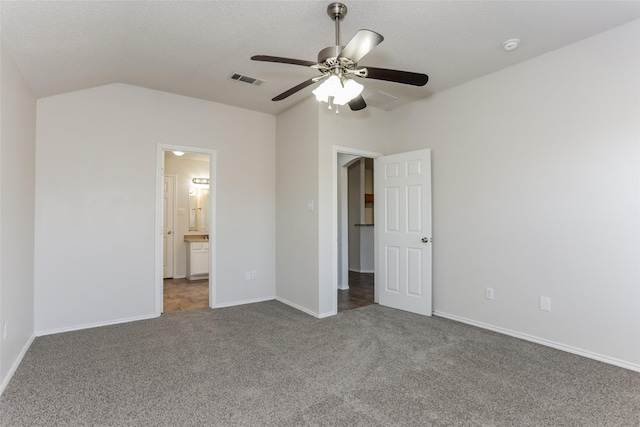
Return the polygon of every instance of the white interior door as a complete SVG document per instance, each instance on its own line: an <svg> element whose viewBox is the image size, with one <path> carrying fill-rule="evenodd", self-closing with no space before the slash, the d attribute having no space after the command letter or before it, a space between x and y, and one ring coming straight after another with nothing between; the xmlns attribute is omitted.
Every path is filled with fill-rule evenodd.
<svg viewBox="0 0 640 427"><path fill-rule="evenodd" d="M378 303L386 306L428 316L432 314L431 265L432 248L431 243L431 192L430 149L416 151L375 158L374 176L376 201L376 216L377 251L376 286L378 290Z"/></svg>
<svg viewBox="0 0 640 427"><path fill-rule="evenodd" d="M174 223L175 179L175 175L165 175L164 178L163 205L163 278L172 278L174 274Z"/></svg>

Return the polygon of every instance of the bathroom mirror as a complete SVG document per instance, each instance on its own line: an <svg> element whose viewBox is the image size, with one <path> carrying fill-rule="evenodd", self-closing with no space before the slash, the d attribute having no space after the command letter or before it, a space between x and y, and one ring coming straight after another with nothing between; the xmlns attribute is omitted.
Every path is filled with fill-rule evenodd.
<svg viewBox="0 0 640 427"><path fill-rule="evenodd" d="M191 187L189 190L189 232L209 232L208 222L209 188L199 188Z"/></svg>

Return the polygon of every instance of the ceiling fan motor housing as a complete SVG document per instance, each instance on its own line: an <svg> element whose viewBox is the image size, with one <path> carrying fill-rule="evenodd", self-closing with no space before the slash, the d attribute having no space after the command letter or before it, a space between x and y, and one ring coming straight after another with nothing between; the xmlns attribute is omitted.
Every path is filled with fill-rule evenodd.
<svg viewBox="0 0 640 427"><path fill-rule="evenodd" d="M333 58L337 58L344 48L344 46L330 46L323 49L318 53L318 57L317 59L318 63L323 63L328 59Z"/></svg>

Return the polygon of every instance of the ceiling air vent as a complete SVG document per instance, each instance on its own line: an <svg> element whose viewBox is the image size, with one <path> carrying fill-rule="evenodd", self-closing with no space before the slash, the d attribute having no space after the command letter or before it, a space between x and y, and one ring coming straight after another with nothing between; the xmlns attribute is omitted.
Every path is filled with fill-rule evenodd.
<svg viewBox="0 0 640 427"><path fill-rule="evenodd" d="M366 100L367 104L384 110L390 110L394 108L396 104L395 102L398 98L390 94L380 91L372 95L367 97Z"/></svg>
<svg viewBox="0 0 640 427"><path fill-rule="evenodd" d="M234 80L246 83L257 86L262 84L264 81L254 78L243 75L236 73L235 73L230 77L233 81Z"/></svg>

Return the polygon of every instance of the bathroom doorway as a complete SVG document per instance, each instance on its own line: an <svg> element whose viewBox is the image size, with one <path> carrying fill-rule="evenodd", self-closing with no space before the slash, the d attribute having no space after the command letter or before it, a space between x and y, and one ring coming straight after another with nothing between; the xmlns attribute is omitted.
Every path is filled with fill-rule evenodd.
<svg viewBox="0 0 640 427"><path fill-rule="evenodd" d="M160 201L157 214L161 239L157 239L156 247L157 267L156 299L156 314L168 313L212 306L214 300L215 268L215 151L188 147L158 145L158 197ZM173 182L173 190L168 188Z"/></svg>

